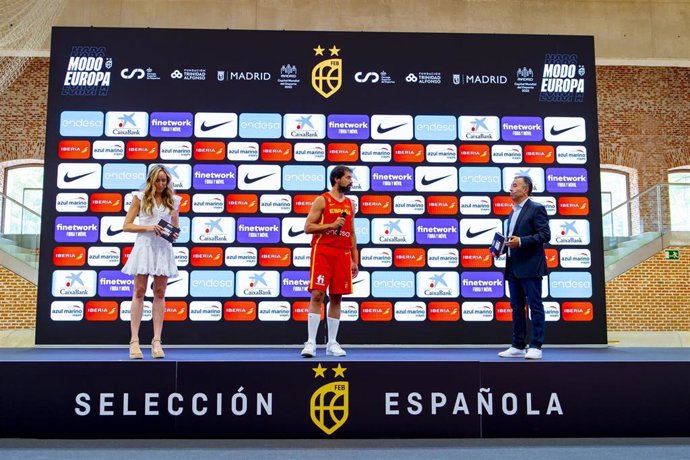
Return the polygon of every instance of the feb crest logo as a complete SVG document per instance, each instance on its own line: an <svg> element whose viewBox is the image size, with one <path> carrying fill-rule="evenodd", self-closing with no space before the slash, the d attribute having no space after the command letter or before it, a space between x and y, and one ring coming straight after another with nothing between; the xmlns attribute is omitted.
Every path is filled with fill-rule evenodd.
<svg viewBox="0 0 690 460"><path fill-rule="evenodd" d="M312 422L327 435L331 435L346 423L349 415L349 382L342 380L335 380L321 386L314 391L310 400L310 414ZM319 363L316 368L312 368L315 379L323 378L326 379L328 368L324 367ZM334 374L333 378L336 379L340 378L345 379L345 372L348 368L343 368L339 362L337 366L330 369Z"/></svg>
<svg viewBox="0 0 690 460"><path fill-rule="evenodd" d="M342 87L342 60L339 55L340 50L334 45L326 51L330 51L330 58L323 60L313 67L312 72L312 87L321 95L325 98L328 98L337 92ZM324 54L325 49L318 45L313 49L316 56L326 57Z"/></svg>

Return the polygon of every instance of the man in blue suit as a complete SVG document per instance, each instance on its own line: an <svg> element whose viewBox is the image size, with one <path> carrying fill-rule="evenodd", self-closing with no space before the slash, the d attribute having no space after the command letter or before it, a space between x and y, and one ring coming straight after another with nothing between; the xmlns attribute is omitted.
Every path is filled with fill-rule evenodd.
<svg viewBox="0 0 690 460"><path fill-rule="evenodd" d="M510 292L510 300L512 311L512 346L497 354L502 358L513 358L542 359L541 349L544 339L545 317L542 299L542 278L546 273L546 263L544 246L551 238L547 213L544 206L529 199L533 186L531 178L527 176L516 176L511 184L510 193L514 206L508 218L507 256L505 273ZM526 317L525 302L531 311L532 333L529 349L525 351L526 345Z"/></svg>

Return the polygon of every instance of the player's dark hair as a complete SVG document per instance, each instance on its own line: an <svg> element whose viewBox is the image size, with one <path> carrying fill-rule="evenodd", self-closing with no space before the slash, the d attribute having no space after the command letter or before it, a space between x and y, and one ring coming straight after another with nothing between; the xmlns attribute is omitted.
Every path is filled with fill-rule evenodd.
<svg viewBox="0 0 690 460"><path fill-rule="evenodd" d="M337 166L331 171L330 176L330 182L332 187L338 179L342 178L345 174L349 172L351 173L352 172L350 168L346 166L341 165Z"/></svg>

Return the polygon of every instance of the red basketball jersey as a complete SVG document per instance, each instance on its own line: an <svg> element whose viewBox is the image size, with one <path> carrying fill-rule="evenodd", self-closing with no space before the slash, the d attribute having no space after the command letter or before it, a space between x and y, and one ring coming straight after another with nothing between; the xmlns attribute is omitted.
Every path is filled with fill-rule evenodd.
<svg viewBox="0 0 690 460"><path fill-rule="evenodd" d="M352 232L354 231L353 218L353 207L350 199L345 197L343 201L339 202L328 192L321 195L325 200L325 205L320 224L327 224L335 222L345 211L345 223L336 236L337 229L332 229L320 234L314 234L312 240L312 246L321 245L332 247L348 249L352 248Z"/></svg>

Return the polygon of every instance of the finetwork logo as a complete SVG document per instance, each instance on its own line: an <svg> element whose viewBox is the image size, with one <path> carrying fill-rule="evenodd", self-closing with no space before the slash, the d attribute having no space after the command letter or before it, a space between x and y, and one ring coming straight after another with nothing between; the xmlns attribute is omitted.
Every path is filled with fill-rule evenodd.
<svg viewBox="0 0 690 460"><path fill-rule="evenodd" d="M466 298L499 298L504 296L504 276L502 272L473 272L467 271L462 273L460 282L461 286L461 295Z"/></svg>
<svg viewBox="0 0 690 460"><path fill-rule="evenodd" d="M106 56L106 48L97 46L74 46L71 51L68 63L62 90L60 95L67 96L107 96L110 88L111 80L111 70L113 63L113 59Z"/></svg>
<svg viewBox="0 0 690 460"><path fill-rule="evenodd" d="M542 76L540 95L539 101L544 102L582 102L584 98L585 88L585 83L584 76L586 72L584 65L578 63L578 54L546 54Z"/></svg>
<svg viewBox="0 0 690 460"><path fill-rule="evenodd" d="M311 80L312 86L322 97L328 98L334 95L342 86L342 74L343 62L339 55L340 49L334 45L328 50L330 53L330 58L322 60L312 68ZM324 50L319 43L316 48L313 48L315 55L324 57Z"/></svg>
<svg viewBox="0 0 690 460"><path fill-rule="evenodd" d="M263 218L255 217L242 217L237 220L237 241L240 243L256 244L275 243L280 242L280 234L281 222L279 218L273 217L267 217Z"/></svg>
<svg viewBox="0 0 690 460"><path fill-rule="evenodd" d="M582 168L548 168L546 171L546 190L551 193L574 193L583 194L588 191L588 174L586 169Z"/></svg>
<svg viewBox="0 0 690 460"><path fill-rule="evenodd" d="M442 245L456 245L459 239L458 234L458 221L455 219L418 219L415 224L416 238L416 242L419 244Z"/></svg>
<svg viewBox="0 0 690 460"><path fill-rule="evenodd" d="M333 114L328 116L327 123L327 134L329 139L368 139L370 134L370 124L368 115L345 115Z"/></svg>
<svg viewBox="0 0 690 460"><path fill-rule="evenodd" d="M414 171L412 167L402 166L395 167L381 166L372 167L371 180L371 187L373 191L390 192L412 191L414 188Z"/></svg>

